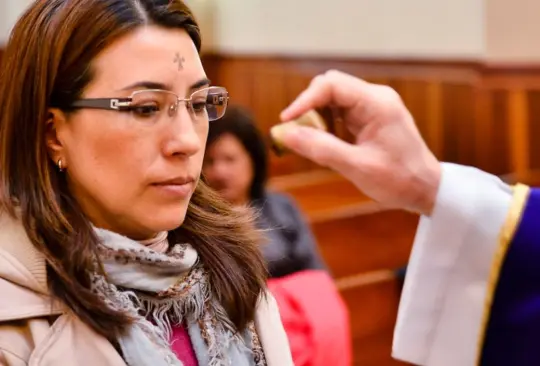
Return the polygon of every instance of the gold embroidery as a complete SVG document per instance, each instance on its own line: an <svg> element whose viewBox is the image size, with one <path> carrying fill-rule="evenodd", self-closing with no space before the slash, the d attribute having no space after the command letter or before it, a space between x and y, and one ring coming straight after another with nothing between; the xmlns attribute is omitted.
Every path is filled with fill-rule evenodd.
<svg viewBox="0 0 540 366"><path fill-rule="evenodd" d="M494 297L494 295L499 278L500 272L509 247L522 216L525 205L529 196L530 189L527 185L518 184L513 187L513 197L511 205L504 224L499 234L498 243L498 247L495 252L488 280L487 288L479 337L477 344L476 364L480 365L483 344L485 340L486 332Z"/></svg>

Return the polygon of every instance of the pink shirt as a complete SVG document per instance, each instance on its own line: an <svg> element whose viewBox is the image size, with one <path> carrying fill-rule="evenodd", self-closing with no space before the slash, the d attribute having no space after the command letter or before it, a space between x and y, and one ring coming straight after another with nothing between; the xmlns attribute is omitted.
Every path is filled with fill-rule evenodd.
<svg viewBox="0 0 540 366"><path fill-rule="evenodd" d="M196 357L189 335L186 330L183 326L179 326L172 329L172 349L178 358L180 360L181 360L184 366L199 366Z"/></svg>
<svg viewBox="0 0 540 366"><path fill-rule="evenodd" d="M173 327L172 332L171 347L173 351L184 366L199 366L189 335L184 326ZM162 253L166 252L169 246L167 238L167 231L165 231L160 233L153 238L139 242L140 243L155 251Z"/></svg>

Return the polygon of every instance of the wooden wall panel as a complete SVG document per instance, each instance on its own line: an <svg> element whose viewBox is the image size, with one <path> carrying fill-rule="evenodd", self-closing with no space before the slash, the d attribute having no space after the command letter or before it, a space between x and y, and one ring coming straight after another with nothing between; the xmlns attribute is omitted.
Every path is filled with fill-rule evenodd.
<svg viewBox="0 0 540 366"><path fill-rule="evenodd" d="M474 108L475 128L474 145L476 164L483 167L487 170L496 173L502 174L504 172L498 172L494 165L496 163L493 158L492 152L485 143L487 141L492 141L491 148L493 150L493 145L497 146L497 141L494 141L496 137L500 136L494 125L494 99L492 93L488 90L484 88L479 88L475 90L474 101ZM498 144L503 143L503 147L507 148L503 141L499 141Z"/></svg>
<svg viewBox="0 0 540 366"><path fill-rule="evenodd" d="M419 129L430 147L440 160L472 165L499 175L527 171L531 169L540 169L540 156L534 150L539 138L540 106L540 69L536 67L517 68L488 65L476 62L462 62L403 60L329 59L310 57L285 57L206 55L203 60L212 80L229 88L232 102L245 106L253 111L262 130L266 131L278 121L279 112L301 92L315 75L330 69L338 69L371 81L391 86L401 95L405 103L415 117ZM316 168L312 163L293 155L281 158L271 157L271 175L275 176L310 170ZM332 126L338 135L345 136L346 132L337 126Z"/></svg>
<svg viewBox="0 0 540 366"><path fill-rule="evenodd" d="M528 93L528 97L529 103L528 102L530 123L528 124L529 128L528 141L528 146L530 169L533 170L540 170L540 149L538 148L540 136L540 90L533 90Z"/></svg>
<svg viewBox="0 0 540 366"><path fill-rule="evenodd" d="M492 98L492 108L491 119L488 124L489 128L485 128L486 138L479 142L479 148L483 150L490 159L487 166L488 170L496 174L505 174L510 172L511 160L509 153L510 141L508 135L508 109L507 104L508 94L506 90L500 90L496 89L491 92Z"/></svg>
<svg viewBox="0 0 540 366"><path fill-rule="evenodd" d="M442 98L444 102L441 106L441 112L443 120L442 124L444 147L441 159L451 162L458 162L470 164L473 163L474 157L472 140L474 139L474 127L472 121L474 117L473 106L474 108L474 101L472 97L473 91L472 87L465 85L452 85L444 85Z"/></svg>

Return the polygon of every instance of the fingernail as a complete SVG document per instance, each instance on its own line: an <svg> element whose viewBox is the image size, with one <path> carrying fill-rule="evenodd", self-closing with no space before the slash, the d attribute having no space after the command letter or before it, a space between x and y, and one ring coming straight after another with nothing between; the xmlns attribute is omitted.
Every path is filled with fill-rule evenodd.
<svg viewBox="0 0 540 366"><path fill-rule="evenodd" d="M286 123L294 121L294 119L292 119L294 115L293 110L288 108L281 113L279 117L282 122L282 123Z"/></svg>
<svg viewBox="0 0 540 366"><path fill-rule="evenodd" d="M300 128L296 123L292 122L282 123L271 128L270 132L271 144L272 148L277 155L281 156L288 152L289 149L285 146L285 142L290 141L290 138L299 133Z"/></svg>
<svg viewBox="0 0 540 366"><path fill-rule="evenodd" d="M279 124L275 126L273 126L270 130L270 135L276 144L281 145L284 136L289 135L290 135L292 131L294 134L294 131L298 130L298 126L295 123L291 122L286 122L288 123Z"/></svg>

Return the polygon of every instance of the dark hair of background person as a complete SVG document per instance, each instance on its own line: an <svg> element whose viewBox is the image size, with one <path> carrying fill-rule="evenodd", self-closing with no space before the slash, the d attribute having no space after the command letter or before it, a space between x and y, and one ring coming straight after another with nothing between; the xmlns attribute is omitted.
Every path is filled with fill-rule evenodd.
<svg viewBox="0 0 540 366"><path fill-rule="evenodd" d="M68 189L65 174L61 174L48 156L44 136L49 107L58 107L72 114L67 107L81 95L94 76L92 61L97 55L116 40L139 27L150 25L186 30L199 51L201 46L199 27L187 6L179 0L44 0L33 3L16 25L4 54L0 77L0 206L12 216L19 216L34 247L46 257L48 280L52 293L70 308L75 314L99 333L112 340L119 332L123 332L132 320L125 314L109 309L101 299L90 290L89 271L103 271L102 264L96 264L98 241L91 224ZM234 211L201 181L190 202L184 225L171 233L171 240L189 240L196 249L209 273L213 294L223 305L238 330L243 330L253 318L258 298L263 291L267 275L265 263L258 248L262 236L255 228L253 215L248 211Z"/></svg>
<svg viewBox="0 0 540 366"><path fill-rule="evenodd" d="M223 135L230 134L238 139L249 155L252 161L254 175L249 194L251 201L257 203L265 197L265 189L268 177L268 152L266 143L264 138L254 122L254 117L245 109L239 106L234 105L230 105L225 114L221 119L212 123L209 130L209 134L207 142L207 148Z"/></svg>

